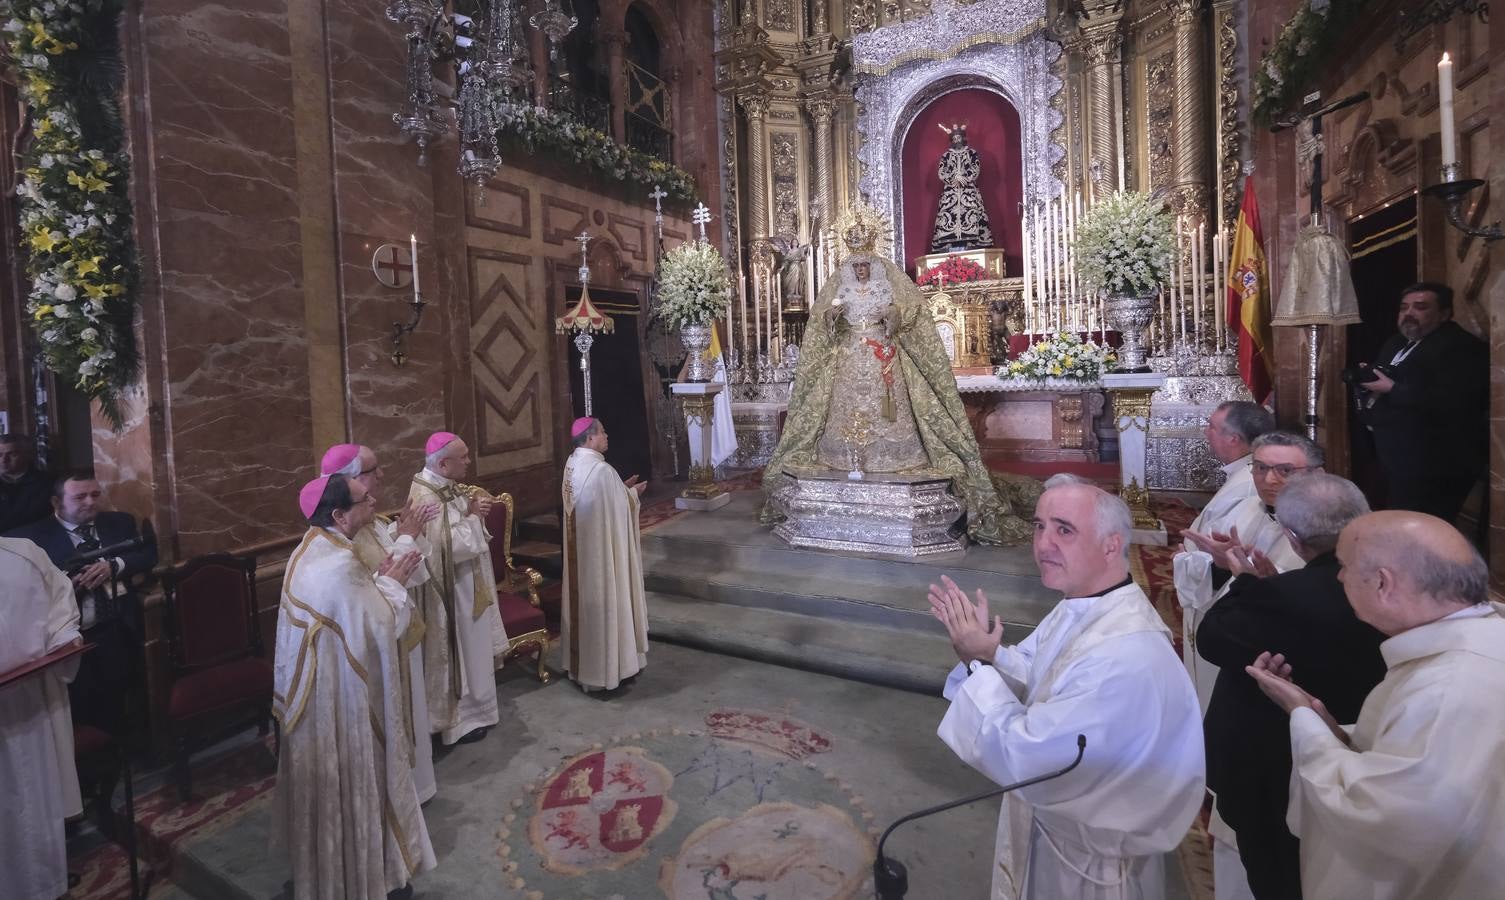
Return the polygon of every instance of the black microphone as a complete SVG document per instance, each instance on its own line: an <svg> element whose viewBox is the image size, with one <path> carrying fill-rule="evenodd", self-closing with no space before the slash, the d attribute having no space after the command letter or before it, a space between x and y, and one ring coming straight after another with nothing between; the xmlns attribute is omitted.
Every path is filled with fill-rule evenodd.
<svg viewBox="0 0 1505 900"><path fill-rule="evenodd" d="M918 811L904 816L892 823L884 832L880 838L873 867L876 889L879 900L903 900L908 890L907 868L896 860L886 860L883 851L884 843L893 831L901 824L972 803L1063 776L1078 766L1084 755L1086 743L1085 735L1079 734L1077 738L1077 754L1073 762L1060 770Z"/></svg>
<svg viewBox="0 0 1505 900"><path fill-rule="evenodd" d="M65 572L72 574L93 562L105 558L111 558L126 552L137 550L147 545L148 541L147 536L141 536L76 554L65 562L61 567Z"/></svg>

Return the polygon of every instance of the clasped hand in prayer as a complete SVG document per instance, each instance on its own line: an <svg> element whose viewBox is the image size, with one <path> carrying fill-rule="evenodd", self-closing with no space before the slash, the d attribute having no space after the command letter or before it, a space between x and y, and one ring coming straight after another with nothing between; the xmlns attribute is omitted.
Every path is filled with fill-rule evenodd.
<svg viewBox="0 0 1505 900"><path fill-rule="evenodd" d="M949 577L943 576L941 585L930 584L928 598L934 616L945 626L959 658L964 664L976 659L991 664L1003 639L1003 627L1000 615L991 618L991 628L986 595L979 589L974 592L975 600L968 597Z"/></svg>

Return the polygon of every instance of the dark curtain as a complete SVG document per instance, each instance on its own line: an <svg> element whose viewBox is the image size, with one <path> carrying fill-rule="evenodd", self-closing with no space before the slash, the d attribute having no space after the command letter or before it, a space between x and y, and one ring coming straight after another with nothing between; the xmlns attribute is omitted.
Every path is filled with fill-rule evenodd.
<svg viewBox="0 0 1505 900"><path fill-rule="evenodd" d="M1372 363L1382 343L1396 332L1396 318L1402 288L1417 281L1416 198L1409 196L1386 208L1350 221L1348 225L1351 271L1363 321L1347 329L1348 349L1345 365L1350 367L1362 362ZM1353 480L1359 485L1374 508L1383 508L1385 483L1368 430L1358 421L1354 389L1349 388L1348 416Z"/></svg>

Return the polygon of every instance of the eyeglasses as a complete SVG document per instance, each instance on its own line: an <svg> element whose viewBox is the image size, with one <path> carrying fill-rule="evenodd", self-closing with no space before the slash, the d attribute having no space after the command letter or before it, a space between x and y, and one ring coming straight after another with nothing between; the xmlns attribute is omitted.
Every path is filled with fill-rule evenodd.
<svg viewBox="0 0 1505 900"><path fill-rule="evenodd" d="M1298 466L1290 464L1268 465L1255 460L1252 464L1252 471L1256 477L1273 474L1284 480L1289 479L1292 474L1314 468L1310 466Z"/></svg>
<svg viewBox="0 0 1505 900"><path fill-rule="evenodd" d="M351 509L364 504L370 504L374 505L377 502L374 494L369 493L361 499L352 501L350 507Z"/></svg>

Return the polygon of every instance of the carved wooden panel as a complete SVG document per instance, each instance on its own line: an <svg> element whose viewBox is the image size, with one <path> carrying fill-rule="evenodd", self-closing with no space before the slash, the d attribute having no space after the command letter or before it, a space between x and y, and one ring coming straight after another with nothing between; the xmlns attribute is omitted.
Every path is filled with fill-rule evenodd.
<svg viewBox="0 0 1505 900"><path fill-rule="evenodd" d="M530 192L527 187L493 179L487 184L483 199L478 199L476 191L466 189L465 194L465 212L467 225L485 228L500 233L525 237L531 236L532 227L531 220Z"/></svg>
<svg viewBox="0 0 1505 900"><path fill-rule="evenodd" d="M631 218L615 213L609 213L607 217L607 231L614 239L623 252L640 261L646 261L649 257L653 236L652 227L645 221Z"/></svg>
<svg viewBox="0 0 1505 900"><path fill-rule="evenodd" d="M547 243L565 243L573 241L574 236L589 228L589 210L584 206L547 194L540 194L543 219L543 240Z"/></svg>
<svg viewBox="0 0 1505 900"><path fill-rule="evenodd" d="M509 472L552 461L551 441L552 399L547 387L549 364L547 346L552 327L542 304L530 302L533 290L530 284L531 261L528 256L472 247L467 250L468 275L471 287L470 332L474 411L478 434L477 461L479 475Z"/></svg>

